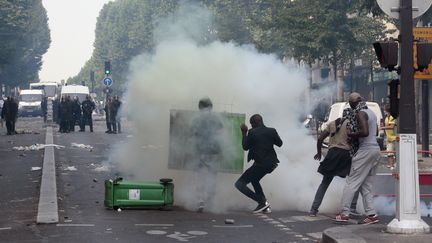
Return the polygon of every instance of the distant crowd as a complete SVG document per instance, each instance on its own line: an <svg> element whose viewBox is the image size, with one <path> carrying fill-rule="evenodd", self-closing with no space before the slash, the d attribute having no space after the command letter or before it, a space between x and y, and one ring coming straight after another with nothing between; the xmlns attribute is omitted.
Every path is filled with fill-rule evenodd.
<svg viewBox="0 0 432 243"><path fill-rule="evenodd" d="M79 132L85 132L85 126L88 125L90 129L90 132L93 132L93 121L92 117L93 111L97 108L94 102L88 94L82 104L77 97L72 98L68 96L63 97L59 100L53 100L53 121L59 124L59 132L64 133L74 132L77 125L80 127ZM113 96L115 98L107 97L104 110L105 112L107 129L106 133L114 133L121 132L121 127L119 114L119 110L121 106L121 102L118 96Z"/></svg>

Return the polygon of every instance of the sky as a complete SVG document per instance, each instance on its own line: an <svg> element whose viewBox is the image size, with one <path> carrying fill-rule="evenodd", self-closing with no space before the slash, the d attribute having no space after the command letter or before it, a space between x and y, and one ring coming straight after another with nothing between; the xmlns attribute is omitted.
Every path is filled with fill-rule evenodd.
<svg viewBox="0 0 432 243"><path fill-rule="evenodd" d="M47 12L49 20L48 22L51 33L51 45L47 52L43 57L43 63L42 68L39 74L41 81L55 81L59 82L63 79L76 75L84 64L91 56L93 49L93 45L95 37L95 28L98 15L104 4L113 0L42 0L43 4Z"/></svg>

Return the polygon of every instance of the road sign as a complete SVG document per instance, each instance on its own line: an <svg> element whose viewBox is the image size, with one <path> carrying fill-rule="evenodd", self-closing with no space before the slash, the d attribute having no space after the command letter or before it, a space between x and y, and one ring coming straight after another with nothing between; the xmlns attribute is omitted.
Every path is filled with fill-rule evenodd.
<svg viewBox="0 0 432 243"><path fill-rule="evenodd" d="M377 0L377 2L379 6L383 11L385 13L391 17L397 19L399 19L399 12L400 0ZM412 14L412 18L416 18L424 14L429 8L432 4L432 0L412 0L412 6L413 10Z"/></svg>
<svg viewBox="0 0 432 243"><path fill-rule="evenodd" d="M413 32L414 40L432 42L432 28L419 27L415 27L414 29L413 27ZM420 71L416 71L414 77L416 79L432 79L432 64L429 64L428 68L421 72ZM417 68L417 60L416 62L417 50L415 43L414 46L413 50L414 60L414 67Z"/></svg>
<svg viewBox="0 0 432 243"><path fill-rule="evenodd" d="M105 86L109 86L108 87L112 85L113 81L111 78L107 77L103 79L103 82Z"/></svg>

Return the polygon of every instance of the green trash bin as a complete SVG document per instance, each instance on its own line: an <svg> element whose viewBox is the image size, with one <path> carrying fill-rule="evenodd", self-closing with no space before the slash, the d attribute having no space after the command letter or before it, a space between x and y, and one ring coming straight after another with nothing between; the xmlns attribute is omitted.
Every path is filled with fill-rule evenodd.
<svg viewBox="0 0 432 243"><path fill-rule="evenodd" d="M160 182L142 182L126 181L121 178L117 178L113 180L105 180L105 198L104 203L105 207L112 209L124 208L141 207L154 206L161 207L172 206L174 199L173 193L174 189L174 184L172 183L172 179L160 179Z"/></svg>

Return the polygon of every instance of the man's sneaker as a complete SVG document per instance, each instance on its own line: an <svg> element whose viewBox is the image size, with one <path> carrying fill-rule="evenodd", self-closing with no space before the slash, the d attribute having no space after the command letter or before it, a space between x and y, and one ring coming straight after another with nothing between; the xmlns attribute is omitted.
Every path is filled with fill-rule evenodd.
<svg viewBox="0 0 432 243"><path fill-rule="evenodd" d="M271 213L272 211L271 212L271 208L269 205L269 207L262 211L262 213L267 214Z"/></svg>
<svg viewBox="0 0 432 243"><path fill-rule="evenodd" d="M259 213L268 208L270 205L266 200L265 203L262 203L258 204L258 205L254 211L253 209L253 213Z"/></svg>
<svg viewBox="0 0 432 243"><path fill-rule="evenodd" d="M337 222L348 222L349 220L349 216L347 215L342 214L338 214L333 220Z"/></svg>
<svg viewBox="0 0 432 243"><path fill-rule="evenodd" d="M319 211L312 210L309 212L309 216L312 217L316 217L318 212Z"/></svg>
<svg viewBox="0 0 432 243"><path fill-rule="evenodd" d="M204 209L205 205L204 201L200 201L198 205L197 211L198 213L202 213Z"/></svg>
<svg viewBox="0 0 432 243"><path fill-rule="evenodd" d="M379 219L377 214L373 214L375 215L370 215L366 217L362 220L358 222L358 224L367 225L371 224L375 224L375 223L379 222Z"/></svg>

